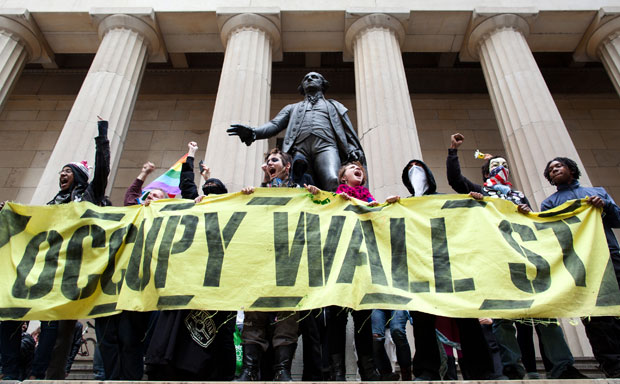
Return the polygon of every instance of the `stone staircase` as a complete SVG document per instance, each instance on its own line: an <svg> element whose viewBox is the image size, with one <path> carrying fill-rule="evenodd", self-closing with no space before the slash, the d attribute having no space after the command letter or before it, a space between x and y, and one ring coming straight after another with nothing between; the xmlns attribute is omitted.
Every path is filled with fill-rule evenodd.
<svg viewBox="0 0 620 384"><path fill-rule="evenodd" d="M94 379L92 365L92 359L87 358L83 358L75 361L70 374L67 379L68 380L79 381L92 380ZM599 379L604 378L603 374L598 368L598 364L593 358L575 358L575 367L581 371L584 374L593 379ZM301 373L293 371L293 378L296 382L301 380ZM538 362L538 372L540 372L543 377L544 367L540 359ZM356 381L357 379L356 374L350 374L346 376L348 381ZM510 384L516 384L513 380Z"/></svg>

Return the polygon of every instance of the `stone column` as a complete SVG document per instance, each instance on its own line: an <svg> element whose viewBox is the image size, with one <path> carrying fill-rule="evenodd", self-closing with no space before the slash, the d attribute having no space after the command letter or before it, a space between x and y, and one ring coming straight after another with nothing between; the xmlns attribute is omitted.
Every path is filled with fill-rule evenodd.
<svg viewBox="0 0 620 384"><path fill-rule="evenodd" d="M236 137L229 137L226 131L233 123L245 124L254 127L262 124L269 120L272 61L275 52L281 55L280 46L279 12L264 14L229 14L218 11L218 22L221 28L221 39L226 49L208 141L204 162L212 169L213 176L220 178L231 192L238 191L245 186L258 186L262 179L262 172L259 167L263 162L263 156L268 148L267 140L258 140L248 147Z"/></svg>
<svg viewBox="0 0 620 384"><path fill-rule="evenodd" d="M568 132L526 41L529 30L529 25L525 18L516 14L500 14L485 18L478 24L474 15L474 27L470 29L468 39L464 43L464 49L474 58L480 60L505 149L507 153L513 181L526 195L530 201L533 209L538 210L541 202L556 190L543 176L544 167L551 158L561 156L572 158L579 164L582 174L580 181L587 186L591 184Z"/></svg>
<svg viewBox="0 0 620 384"><path fill-rule="evenodd" d="M30 204L44 204L58 191L58 173L62 166L72 161L88 160L90 166L94 166L95 145L94 138L97 134L97 115L110 121L108 136L111 146L111 169L108 186L112 185L128 127L146 63L148 58L159 60L166 58L152 10L148 9L138 13L127 14L90 12L98 27L98 31L102 41L72 108L33 196Z"/></svg>
<svg viewBox="0 0 620 384"><path fill-rule="evenodd" d="M52 55L43 38L36 24L26 9L7 9L1 11L0 16L0 111L2 110L22 70L27 62L50 63Z"/></svg>
<svg viewBox="0 0 620 384"><path fill-rule="evenodd" d="M401 170L410 159L423 159L415 122L400 49L405 37L405 31L401 23L394 15L382 14L368 14L354 21L346 32L345 39L347 50L354 54L356 88L357 120L359 136L367 158L369 177L369 187L377 200L381 201L391 194L399 194L405 197L409 194L403 185L401 178Z"/></svg>
<svg viewBox="0 0 620 384"><path fill-rule="evenodd" d="M603 64L617 92L620 94L620 7L603 7L599 11L584 36L574 55L575 61L596 61L600 60Z"/></svg>

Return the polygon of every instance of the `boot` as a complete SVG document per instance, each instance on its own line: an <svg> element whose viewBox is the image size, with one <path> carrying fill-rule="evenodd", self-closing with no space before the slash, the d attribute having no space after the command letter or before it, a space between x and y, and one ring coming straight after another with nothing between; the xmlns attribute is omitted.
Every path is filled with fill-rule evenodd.
<svg viewBox="0 0 620 384"><path fill-rule="evenodd" d="M244 344L243 347L243 362L242 371L239 377L234 381L259 381L259 374L260 362L263 351L260 345L254 344Z"/></svg>
<svg viewBox="0 0 620 384"><path fill-rule="evenodd" d="M273 381L292 381L291 372L291 367L294 354L296 348L296 344L291 344L283 346L279 346L274 349L274 364L273 368L274 372L274 376Z"/></svg>
<svg viewBox="0 0 620 384"><path fill-rule="evenodd" d="M375 367L374 362L371 356L365 355L361 355L363 356L358 356L358 365L360 376L362 381L381 381L381 376Z"/></svg>
<svg viewBox="0 0 620 384"><path fill-rule="evenodd" d="M346 369L344 355L342 354L332 354L331 357L331 381L346 381Z"/></svg>
<svg viewBox="0 0 620 384"><path fill-rule="evenodd" d="M401 365L401 380L404 381L412 381L412 372L411 367L402 367Z"/></svg>

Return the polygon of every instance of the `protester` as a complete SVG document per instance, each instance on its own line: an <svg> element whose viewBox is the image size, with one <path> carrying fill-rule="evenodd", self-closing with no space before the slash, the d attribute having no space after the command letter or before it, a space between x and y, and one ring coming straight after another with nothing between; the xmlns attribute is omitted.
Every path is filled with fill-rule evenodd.
<svg viewBox="0 0 620 384"><path fill-rule="evenodd" d="M446 323L456 324L458 331L463 356L458 360L465 379L480 380L495 378L492 359L479 323L477 319L459 318L446 320ZM413 322L413 328L415 348L416 352L413 359L413 372L416 380L441 380L441 351L438 346L436 333L437 319L435 315L418 311L410 311ZM426 164L422 160L413 159L406 164L402 172L402 180L412 197L432 195L438 194L434 176ZM386 199L390 204L399 200L400 196L391 196Z"/></svg>
<svg viewBox="0 0 620 384"><path fill-rule="evenodd" d="M90 170L86 161L68 163L60 170L59 183L60 190L47 205L63 204L73 202L87 201L97 205L104 199L110 168L110 148L107 136L108 128L108 122L99 118L98 125L98 135L95 139L96 146L94 175L92 180L89 184ZM55 379L61 380L65 378L66 372L65 370L72 343L76 320L61 320L57 322L42 322L39 345L35 353L32 369L31 377L38 378Z"/></svg>
<svg viewBox="0 0 620 384"><path fill-rule="evenodd" d="M236 359L233 337L235 326L236 312L226 311L186 310L168 310L160 313L154 326L153 337L146 354L147 373L149 380L162 381L229 381L234 378ZM182 166L179 186L183 199L198 199L197 187L194 181L194 158L199 146L193 141L188 143L188 155ZM205 195L227 193L227 189L220 180L210 178L210 169L201 164L201 175L206 180L202 189Z"/></svg>
<svg viewBox="0 0 620 384"><path fill-rule="evenodd" d="M272 312L256 312L246 311L242 333L243 345L243 366L241 374L237 381L256 381L260 379L259 372L262 358L271 343L274 349L274 381L291 381L291 366L297 342L299 312L290 311ZM291 159L289 155L276 148L270 151L265 158L265 162L262 166L265 178L261 187L286 187L293 188L299 186L290 178ZM243 194L254 194L254 187L250 186L242 189ZM311 186L306 187L312 193L318 193L318 188ZM271 337L267 337L269 325L273 325L273 333Z"/></svg>
<svg viewBox="0 0 620 384"><path fill-rule="evenodd" d="M486 159L482 167L482 173L484 185L475 184L462 175L458 157L458 149L465 139L461 133L451 135L451 143L446 163L448 180L451 187L458 193L468 193L474 198L479 200L486 196L503 199L514 203L518 211L523 214L528 214L531 210L529 202L523 193L513 189L509 180L509 169L506 160L499 156L493 156ZM555 319L536 319L544 348L544 352L553 364L553 368L549 376L554 379L574 379L587 378L573 366L574 360L564 338L562 330ZM493 322L493 330L500 348L504 375L511 379L522 379L527 372L520 362L521 352L515 334L514 320L496 319Z"/></svg>
<svg viewBox="0 0 620 384"><path fill-rule="evenodd" d="M556 192L544 200L541 205L541 211L545 211L558 206L569 200L578 199L586 199L587 203L602 210L601 214L611 261L617 280L620 286L620 249L612 228L620 228L620 209L604 188L600 187L582 187L578 181L581 173L575 161L564 157L557 157L547 163L544 173L546 179L557 188ZM612 378L620 378L620 320L616 317L608 316L583 318L583 323L595 357L606 376Z"/></svg>
<svg viewBox="0 0 620 384"><path fill-rule="evenodd" d="M95 320L95 329L103 363L106 380L141 380L144 373L144 352L147 346L147 332L152 312L122 311L121 313L109 316L100 317ZM142 187L145 180L155 169L154 163L146 162L137 177L125 192L124 205L129 206L139 204L142 194ZM146 206L157 200L169 197L162 189L152 189L142 203Z"/></svg>

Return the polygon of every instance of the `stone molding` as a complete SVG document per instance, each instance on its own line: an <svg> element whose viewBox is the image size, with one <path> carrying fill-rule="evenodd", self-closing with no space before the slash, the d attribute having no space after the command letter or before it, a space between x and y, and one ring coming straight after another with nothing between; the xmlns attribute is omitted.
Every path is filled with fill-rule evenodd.
<svg viewBox="0 0 620 384"><path fill-rule="evenodd" d="M620 7L602 7L598 12L584 35L573 56L574 60L579 62L590 61L600 61L600 51L604 44L616 38L620 32Z"/></svg>
<svg viewBox="0 0 620 384"><path fill-rule="evenodd" d="M51 64L54 68L54 55L34 20L27 9L2 9L0 12L0 29L10 34L16 40L25 47L28 57L28 62L44 64Z"/></svg>
<svg viewBox="0 0 620 384"><path fill-rule="evenodd" d="M461 61L479 61L479 47L481 43L490 36L493 32L507 28L519 31L526 39L529 35L531 26L534 22L538 14L538 10L532 6L525 8L478 8L474 10L471 20L464 38L460 53L460 57Z"/></svg>
<svg viewBox="0 0 620 384"><path fill-rule="evenodd" d="M281 36L281 17L279 8L257 8L251 13L243 12L243 10L236 8L218 8L216 15L221 40L224 47L226 47L229 39L233 33L243 29L257 29L265 33L268 37L272 47L272 59L275 61L281 61L283 56L283 50Z"/></svg>
<svg viewBox="0 0 620 384"><path fill-rule="evenodd" d="M353 58L354 46L355 42L361 33L370 28L385 28L393 31L401 48L405 39L407 22L409 18L409 11L398 9L388 10L384 13L373 12L363 9L358 10L353 9L347 11L345 17L345 44L344 57L345 61L351 61Z"/></svg>
<svg viewBox="0 0 620 384"><path fill-rule="evenodd" d="M167 52L162 35L157 23L154 10L151 8L91 8L89 13L93 22L97 28L100 39L102 40L108 31L118 28L131 30L141 35L146 40L148 51L148 62L167 62Z"/></svg>

